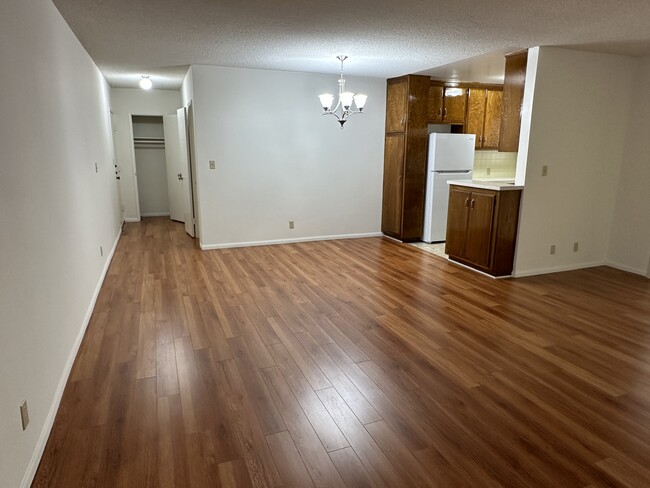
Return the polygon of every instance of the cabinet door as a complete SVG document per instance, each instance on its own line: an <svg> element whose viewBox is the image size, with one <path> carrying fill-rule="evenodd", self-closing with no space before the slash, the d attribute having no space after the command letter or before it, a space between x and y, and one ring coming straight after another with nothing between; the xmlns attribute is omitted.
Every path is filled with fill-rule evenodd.
<svg viewBox="0 0 650 488"><path fill-rule="evenodd" d="M465 129L465 134L475 134L476 136L475 148L482 148L485 115L486 103L486 89L475 89L473 88L469 90L468 101L467 121Z"/></svg>
<svg viewBox="0 0 650 488"><path fill-rule="evenodd" d="M482 147L486 148L497 149L499 142L500 126L501 122L502 92L494 90L487 90L487 97L485 113L485 120Z"/></svg>
<svg viewBox="0 0 650 488"><path fill-rule="evenodd" d="M403 78L394 81L390 79L387 85L386 118L386 132L404 132L406 129L406 125L408 97L408 78Z"/></svg>
<svg viewBox="0 0 650 488"><path fill-rule="evenodd" d="M469 215L469 207L471 199L471 191L463 188L451 185L450 187L446 236L445 251L448 255L453 256L462 257L465 252L466 233Z"/></svg>
<svg viewBox="0 0 650 488"><path fill-rule="evenodd" d="M519 139L521 120L521 115L527 63L527 51L515 54L506 57L502 107L502 114L500 130L499 151L513 152L518 150Z"/></svg>
<svg viewBox="0 0 650 488"><path fill-rule="evenodd" d="M450 124L464 124L465 122L466 109L467 105L467 90L463 88L445 88L443 115L443 122Z"/></svg>
<svg viewBox="0 0 650 488"><path fill-rule="evenodd" d="M383 192L382 215L382 232L397 238L401 238L402 224L403 186L404 156L405 146L405 135L400 133L387 135L385 141L385 150Z"/></svg>
<svg viewBox="0 0 650 488"><path fill-rule="evenodd" d="M442 123L443 106L444 86L430 85L429 89L428 106L428 123Z"/></svg>
<svg viewBox="0 0 650 488"><path fill-rule="evenodd" d="M496 194L487 192L486 193L473 191L471 194L469 216L467 231L467 235L464 258L469 262L486 269L489 265L493 222L496 199Z"/></svg>

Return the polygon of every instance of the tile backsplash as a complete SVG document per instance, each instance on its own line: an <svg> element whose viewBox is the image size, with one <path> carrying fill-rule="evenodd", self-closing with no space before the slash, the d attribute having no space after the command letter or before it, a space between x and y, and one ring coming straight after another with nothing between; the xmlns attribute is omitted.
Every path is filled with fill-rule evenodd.
<svg viewBox="0 0 650 488"><path fill-rule="evenodd" d="M516 170L517 152L504 152L480 150L475 152L474 167L474 173L473 177L476 179L514 179Z"/></svg>

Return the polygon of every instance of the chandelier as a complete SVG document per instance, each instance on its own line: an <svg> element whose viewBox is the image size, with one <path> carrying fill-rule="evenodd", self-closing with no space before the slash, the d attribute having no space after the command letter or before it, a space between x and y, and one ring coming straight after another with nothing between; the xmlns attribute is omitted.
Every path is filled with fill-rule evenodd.
<svg viewBox="0 0 650 488"><path fill-rule="evenodd" d="M337 105L332 109L334 98L332 94L327 93L319 95L320 102L323 108L323 115L334 115L339 123L342 130L348 118L352 115L362 113L366 102L367 96L362 94L355 94L345 90L345 80L343 77L343 63L348 57L344 55L340 55L336 58L339 59L341 64L340 77L338 81L339 89L339 96ZM352 109L353 100L358 110Z"/></svg>

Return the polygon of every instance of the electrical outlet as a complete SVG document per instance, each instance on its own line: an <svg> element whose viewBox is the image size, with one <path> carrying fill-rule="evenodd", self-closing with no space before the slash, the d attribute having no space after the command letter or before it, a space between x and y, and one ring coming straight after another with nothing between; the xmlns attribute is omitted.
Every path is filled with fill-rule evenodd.
<svg viewBox="0 0 650 488"><path fill-rule="evenodd" d="M550 248L550 253L551 255L555 255L556 251L556 247L555 245L551 245Z"/></svg>
<svg viewBox="0 0 650 488"><path fill-rule="evenodd" d="M488 177L491 173L491 169L492 168L488 167L486 169L486 174Z"/></svg>
<svg viewBox="0 0 650 488"><path fill-rule="evenodd" d="M27 404L26 399L20 406L20 410L23 432L27 427L29 423L29 416Z"/></svg>
<svg viewBox="0 0 650 488"><path fill-rule="evenodd" d="M214 160L210 160L209 163L209 168L213 170L216 168L216 162Z"/></svg>
<svg viewBox="0 0 650 488"><path fill-rule="evenodd" d="M288 224L289 224L289 229L294 229L295 225L295 223L292 219Z"/></svg>
<svg viewBox="0 0 650 488"><path fill-rule="evenodd" d="M103 246L100 245L100 256L103 256Z"/></svg>
<svg viewBox="0 0 650 488"><path fill-rule="evenodd" d="M548 167L547 165L543 165L542 167L541 176L546 177L548 173Z"/></svg>
<svg viewBox="0 0 650 488"><path fill-rule="evenodd" d="M574 242L573 247L573 252L578 252L579 248L579 244L576 240L576 242Z"/></svg>

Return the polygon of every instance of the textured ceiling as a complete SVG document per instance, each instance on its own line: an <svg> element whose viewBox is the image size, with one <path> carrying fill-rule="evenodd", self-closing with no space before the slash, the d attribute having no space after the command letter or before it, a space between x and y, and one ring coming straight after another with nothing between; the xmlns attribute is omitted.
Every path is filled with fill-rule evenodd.
<svg viewBox="0 0 650 488"><path fill-rule="evenodd" d="M329 0L187 0L53 0L57 7L113 87L135 87L141 73L151 75L156 88L178 89L189 64L194 64L329 73L338 72L337 54L347 54L346 74L387 78L407 73L428 72L457 61L472 58L480 62L482 54L509 51L539 45L554 45L636 56L650 54L650 0L456 0L450 1L428 0ZM461 72L479 74L466 64ZM495 63L487 61L488 71Z"/></svg>

